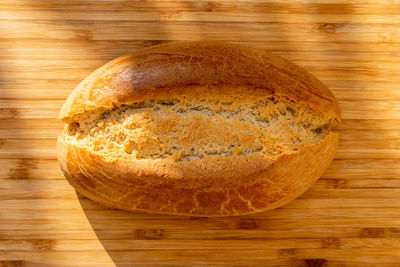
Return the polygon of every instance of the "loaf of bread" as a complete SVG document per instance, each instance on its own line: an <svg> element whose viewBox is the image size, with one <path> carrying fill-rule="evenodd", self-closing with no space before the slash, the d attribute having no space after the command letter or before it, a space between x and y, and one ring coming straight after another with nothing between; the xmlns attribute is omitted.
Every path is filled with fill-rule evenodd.
<svg viewBox="0 0 400 267"><path fill-rule="evenodd" d="M258 212L279 207L298 197L320 177L334 157L338 142L338 135L335 131L341 120L339 106L331 91L319 81L300 67L278 56L263 51L237 45L215 42L172 42L147 48L116 59L98 69L81 82L68 98L58 117L65 122L65 128L59 137L57 144L58 158L63 172L71 185L80 193L93 200L115 208L163 214L199 216L228 216Z"/></svg>

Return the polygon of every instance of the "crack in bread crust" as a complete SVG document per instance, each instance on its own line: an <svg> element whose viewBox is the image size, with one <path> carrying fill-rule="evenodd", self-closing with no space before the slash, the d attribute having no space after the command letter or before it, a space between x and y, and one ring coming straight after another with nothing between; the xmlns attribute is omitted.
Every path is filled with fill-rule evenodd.
<svg viewBox="0 0 400 267"><path fill-rule="evenodd" d="M144 159L178 161L192 161L206 158L212 156L220 156L225 158L249 155L260 152L273 159L281 154L295 151L302 147L318 142L329 132L329 123L327 119L302 105L295 105L286 99L274 97L267 97L256 99L243 96L232 96L221 99L207 99L203 98L189 99L185 98L153 99L115 107L111 110L93 112L68 125L65 134L66 138L73 141L76 145L87 148L106 157L111 155L129 159Z"/></svg>

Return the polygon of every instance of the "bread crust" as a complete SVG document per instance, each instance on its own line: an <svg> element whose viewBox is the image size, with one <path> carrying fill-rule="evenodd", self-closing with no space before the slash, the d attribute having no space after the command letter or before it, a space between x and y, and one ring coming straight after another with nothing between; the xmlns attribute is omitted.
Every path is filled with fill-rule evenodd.
<svg viewBox="0 0 400 267"><path fill-rule="evenodd" d="M204 179L194 171L202 162L193 163L185 162L179 162L169 165L152 160L145 162L132 162L119 159L107 162L101 157L86 149L75 146L59 138L57 144L58 157L63 173L73 187L79 192L90 199L109 206L121 209L163 214L199 216L228 216L253 213L272 209L282 206L301 195L306 190L318 179L333 160L338 143L338 134L332 131L320 142L304 147L293 153L280 155L275 161L267 158L262 159L259 155L251 155L244 162L248 165L238 164L229 168L230 173L239 175L227 177L222 175ZM185 176L178 171L185 170Z"/></svg>
<svg viewBox="0 0 400 267"><path fill-rule="evenodd" d="M321 141L289 153L284 153L273 159L260 152L247 155L234 155L230 157L213 156L188 162L147 159L136 160L111 157L106 158L84 147L80 147L60 134L57 143L57 152L62 171L69 182L78 192L93 200L115 208L163 214L199 216L228 216L254 213L279 207L298 197L320 177L333 159L338 143L338 134L331 130ZM206 99L226 99L226 95L252 95L255 100L271 96L285 97L297 105L301 103L327 118L332 129L340 123L341 117L338 104L331 91L310 74L296 65L278 56L258 50L235 45L213 42L174 42L152 47L121 57L106 64L94 72L78 85L68 98L58 117L68 123L78 119L79 115L94 111L111 109L116 106L146 100L180 98L184 96L193 99L200 96Z"/></svg>
<svg viewBox="0 0 400 267"><path fill-rule="evenodd" d="M118 58L106 64L98 69L81 82L70 95L60 111L59 118L65 121L70 121L76 115L101 108L110 109L116 105L133 103L132 102L158 98L162 95L174 94L176 88L198 87L206 87L211 91L218 89L221 95L229 94L232 87L250 88L264 90L266 95L276 95L285 97L297 103L302 103L319 113L332 119L332 126L340 124L341 118L339 106L332 92L322 83L302 68L287 60L271 53L260 50L238 45L216 42L193 42L172 42L150 47ZM242 93L248 93L245 89Z"/></svg>

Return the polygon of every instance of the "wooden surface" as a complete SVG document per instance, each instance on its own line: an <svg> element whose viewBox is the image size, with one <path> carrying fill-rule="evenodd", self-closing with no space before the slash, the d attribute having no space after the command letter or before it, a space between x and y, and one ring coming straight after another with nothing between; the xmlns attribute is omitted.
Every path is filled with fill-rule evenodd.
<svg viewBox="0 0 400 267"><path fill-rule="evenodd" d="M316 266L400 266L400 258L400 2L395 0L338 1L316 0L277 1L235 0L212 1L186 0L165 1L69 0L0 0L0 266L206 266L271 266L275 265ZM88 74L106 62L127 52L169 40L204 40L222 40L249 45L271 51L292 60L307 69L331 88L339 99L344 119L340 131L340 145L334 162L319 181L299 199L280 209L255 215L230 218L191 218L137 214L109 209L77 195L62 175L55 159L55 138L63 126L56 118L59 109L70 91Z"/></svg>

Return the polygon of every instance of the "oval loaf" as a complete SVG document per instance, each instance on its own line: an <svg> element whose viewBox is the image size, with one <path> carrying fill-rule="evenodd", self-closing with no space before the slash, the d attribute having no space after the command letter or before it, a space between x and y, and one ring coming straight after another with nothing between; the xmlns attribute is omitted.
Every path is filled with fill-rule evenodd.
<svg viewBox="0 0 400 267"><path fill-rule="evenodd" d="M65 128L59 137L57 144L58 158L63 172L71 185L80 193L93 200L115 208L165 214L200 216L228 216L258 212L279 207L298 197L318 179L333 159L338 143L338 136L334 129L341 121L339 106L330 90L310 74L298 66L278 56L263 51L237 45L214 42L172 42L147 48L113 60L95 71L82 81L70 95L58 116L65 122Z"/></svg>

